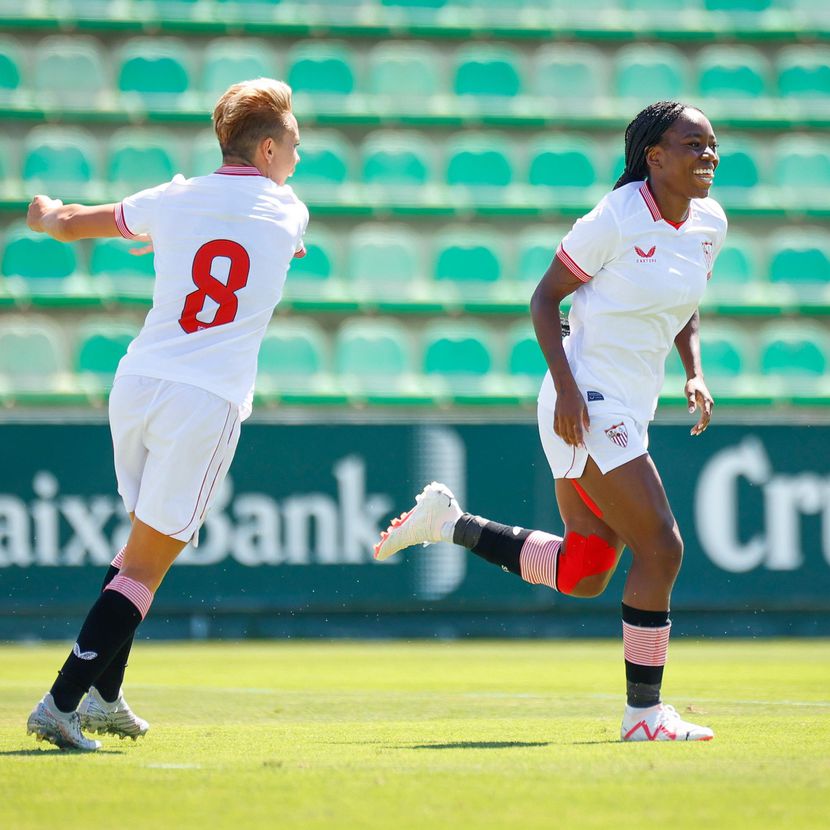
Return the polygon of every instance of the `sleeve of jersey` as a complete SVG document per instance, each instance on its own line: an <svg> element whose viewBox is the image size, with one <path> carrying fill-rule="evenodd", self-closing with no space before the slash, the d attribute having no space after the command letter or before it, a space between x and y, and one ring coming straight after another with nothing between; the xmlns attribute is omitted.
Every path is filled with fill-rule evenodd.
<svg viewBox="0 0 830 830"><path fill-rule="evenodd" d="M123 238L134 239L142 234L152 234L152 226L158 215L158 203L169 182L156 187L141 191L124 199L114 207L114 216L116 225Z"/></svg>
<svg viewBox="0 0 830 830"><path fill-rule="evenodd" d="M307 252L303 238L307 229L309 218L308 209L303 204L304 212L304 219L299 239L293 255L296 258L302 258L306 256Z"/></svg>
<svg viewBox="0 0 830 830"><path fill-rule="evenodd" d="M583 282L588 282L609 261L616 255L620 237L619 225L613 211L602 201L596 208L576 222L557 248L556 256L573 275Z"/></svg>

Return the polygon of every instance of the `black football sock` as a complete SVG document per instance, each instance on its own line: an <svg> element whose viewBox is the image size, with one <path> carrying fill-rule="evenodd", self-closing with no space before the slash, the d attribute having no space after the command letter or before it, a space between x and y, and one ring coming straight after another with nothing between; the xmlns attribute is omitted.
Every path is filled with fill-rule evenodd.
<svg viewBox="0 0 830 830"><path fill-rule="evenodd" d="M118 698L134 639L132 634L93 684L103 699L109 702L113 702ZM119 572L119 568L110 565L101 588L102 593L111 581Z"/></svg>
<svg viewBox="0 0 830 830"><path fill-rule="evenodd" d="M499 524L465 512L456 522L453 534L454 543L466 548L487 561L500 567L504 570L521 576L520 563L520 555L525 541L532 532L521 528Z"/></svg>

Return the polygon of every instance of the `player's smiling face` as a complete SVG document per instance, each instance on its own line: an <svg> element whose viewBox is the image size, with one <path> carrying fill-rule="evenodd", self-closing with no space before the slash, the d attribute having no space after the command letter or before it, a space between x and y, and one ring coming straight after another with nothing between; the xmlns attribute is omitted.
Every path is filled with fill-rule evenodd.
<svg viewBox="0 0 830 830"><path fill-rule="evenodd" d="M294 115L289 113L286 122L286 127L279 136L274 137L270 146L272 153L267 166L267 176L279 185L284 185L286 181L294 172L300 158L297 149L300 142L298 123Z"/></svg>
<svg viewBox="0 0 830 830"><path fill-rule="evenodd" d="M702 112L688 107L663 135L659 143L648 150L649 167L651 179L677 196L689 199L707 197L719 162L716 139L711 124Z"/></svg>

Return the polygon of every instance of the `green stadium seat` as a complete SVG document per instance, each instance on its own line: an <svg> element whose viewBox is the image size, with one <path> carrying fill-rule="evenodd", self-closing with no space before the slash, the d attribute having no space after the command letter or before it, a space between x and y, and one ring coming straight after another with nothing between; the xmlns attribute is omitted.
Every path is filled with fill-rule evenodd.
<svg viewBox="0 0 830 830"><path fill-rule="evenodd" d="M288 82L298 99L302 96L344 96L353 93L356 87L355 70L355 60L351 48L341 43L330 42L304 42L290 49L288 57Z"/></svg>
<svg viewBox="0 0 830 830"><path fill-rule="evenodd" d="M615 96L635 102L634 108L645 106L655 101L681 99L686 95L690 73L688 62L679 50L670 45L650 46L639 44L619 50L614 60Z"/></svg>
<svg viewBox="0 0 830 830"><path fill-rule="evenodd" d="M44 234L37 234L20 225L11 228L7 231L0 269L6 278L19 277L26 281L34 281L33 290L49 288L48 282L62 280L70 276L77 270L76 248L71 244L58 241ZM46 284L36 285L42 280Z"/></svg>
<svg viewBox="0 0 830 830"><path fill-rule="evenodd" d="M410 9L441 9L452 0L381 0L382 5L388 7L394 7Z"/></svg>
<svg viewBox="0 0 830 830"><path fill-rule="evenodd" d="M412 349L409 336L398 324L384 320L351 319L346 321L340 328L335 338L335 371L347 387L366 393L383 393L394 394L407 384L413 371Z"/></svg>
<svg viewBox="0 0 830 830"><path fill-rule="evenodd" d="M717 197L718 191L722 188L753 188L759 184L759 169L767 169L761 158L761 152L757 143L750 139L719 135L718 151L719 157L719 164L715 174L713 196Z"/></svg>
<svg viewBox="0 0 830 830"><path fill-rule="evenodd" d="M151 38L136 38L127 42L121 49L116 60L118 71L117 89L128 99L124 102L129 106L132 99L136 99L142 108L176 109L188 102L185 95L191 88L191 76L189 51L184 41L174 38L157 39Z"/></svg>
<svg viewBox="0 0 830 830"><path fill-rule="evenodd" d="M767 10L774 4L774 0L704 0L704 8L708 11L735 13L740 14L750 12L759 13Z"/></svg>
<svg viewBox="0 0 830 830"><path fill-rule="evenodd" d="M141 255L133 255L130 251L141 247L141 243L135 241L116 238L94 239L91 250L89 272L91 277L109 277L117 280L123 278L129 279L136 278L141 278L152 281L155 277L154 266L154 258L153 254Z"/></svg>
<svg viewBox="0 0 830 830"><path fill-rule="evenodd" d="M507 364L509 375L518 376L531 380L535 389L539 383L547 371L547 365L543 354L538 344L533 327L529 322L523 321L511 327L507 334Z"/></svg>
<svg viewBox="0 0 830 830"><path fill-rule="evenodd" d="M352 148L339 132L331 130L309 130L301 134L301 143L299 149L300 161L289 184L296 188L310 186L329 188L333 186L342 185L353 178L354 165Z"/></svg>
<svg viewBox="0 0 830 830"><path fill-rule="evenodd" d="M66 370L66 351L65 339L59 326L50 320L30 317L0 320L0 386L6 386L13 392L56 391Z"/></svg>
<svg viewBox="0 0 830 830"><path fill-rule="evenodd" d="M742 285L766 280L767 272L760 239L730 229L715 263L710 288L717 290L722 286Z"/></svg>
<svg viewBox="0 0 830 830"><path fill-rule="evenodd" d="M701 361L705 375L715 387L719 384L722 390L727 391L730 386L722 384L727 381L734 383L735 378L756 372L755 351L751 338L738 326L705 320L701 328L700 343ZM682 390L682 386L685 381L685 371L678 352L674 347L666 360L666 376L674 380L670 381L675 391Z"/></svg>
<svg viewBox="0 0 830 830"><path fill-rule="evenodd" d="M99 179L99 150L92 135L80 129L44 126L33 129L26 137L23 144L22 178L28 192L44 192L56 198L68 199L90 197L91 185Z"/></svg>
<svg viewBox="0 0 830 830"><path fill-rule="evenodd" d="M448 185L476 188L500 188L509 185L514 179L514 173L510 143L503 137L491 134L480 134L471 132L454 137L449 140L446 153L447 163L445 180Z"/></svg>
<svg viewBox="0 0 830 830"><path fill-rule="evenodd" d="M567 232L566 228L551 227L547 225L543 227L532 228L520 234L517 241L517 264L515 269L516 279L522 283L531 286L531 290L537 284L552 262L558 245Z"/></svg>
<svg viewBox="0 0 830 830"><path fill-rule="evenodd" d="M119 362L126 352L127 348L138 332L138 326L131 322L116 322L106 319L87 321L79 326L76 335L76 348L74 358L74 370L79 375L85 376L94 383L110 386Z"/></svg>
<svg viewBox="0 0 830 830"><path fill-rule="evenodd" d="M778 323L772 324L761 334L760 355L760 367L762 374L781 376L785 378L819 378L828 372L828 347L826 331L802 321L786 326Z"/></svg>
<svg viewBox="0 0 830 830"><path fill-rule="evenodd" d="M167 23L175 21L186 21L201 17L200 10L209 5L203 0L132 0L134 15L146 23L153 19Z"/></svg>
<svg viewBox="0 0 830 830"><path fill-rule="evenodd" d="M349 240L349 258L348 273L350 282L360 297L369 301L373 299L402 299L410 297L421 277L423 269L419 250L422 245L419 236L405 225L393 225L385 223L374 223L357 227L351 232Z"/></svg>
<svg viewBox="0 0 830 830"><path fill-rule="evenodd" d="M664 13L668 15L673 15L690 9L697 10L697 4L696 0L625 0L624 5L626 9L631 11L648 13L650 16L656 13Z"/></svg>
<svg viewBox="0 0 830 830"><path fill-rule="evenodd" d="M369 185L388 187L395 189L421 187L432 179L435 167L434 148L428 138L419 133L387 130L372 132L366 137L361 146L362 166L362 180Z"/></svg>
<svg viewBox="0 0 830 830"><path fill-rule="evenodd" d="M215 172L222 164L222 155L215 132L211 129L209 130L201 131L194 135L190 141L190 154L189 165L186 169L187 176L202 176Z"/></svg>
<svg viewBox="0 0 830 830"><path fill-rule="evenodd" d="M533 60L533 92L541 97L558 99L561 105L579 109L593 109L597 102L607 97L609 88L608 72L604 53L598 49L587 46L554 45L541 48L536 54Z"/></svg>
<svg viewBox="0 0 830 830"><path fill-rule="evenodd" d="M235 22L246 23L255 22L259 23L268 22L275 22L275 13L279 11L281 0L215 0L210 10L213 17L226 22ZM317 5L323 0L316 0Z"/></svg>
<svg viewBox="0 0 830 830"><path fill-rule="evenodd" d="M719 101L723 99L754 99L771 94L770 71L768 62L761 52L750 46L718 46L706 47L700 51L697 62L698 72L698 85L700 94L707 98Z"/></svg>
<svg viewBox="0 0 830 830"><path fill-rule="evenodd" d="M98 41L90 37L74 35L46 38L37 45L34 72L34 88L40 105L90 109L102 104L102 94L109 91L107 87L108 71L105 67Z"/></svg>
<svg viewBox="0 0 830 830"><path fill-rule="evenodd" d="M330 230L316 222L311 223L304 241L307 256L293 259L289 270L287 287L290 288L298 282L306 283L313 290L317 290L319 286L337 277L340 271L338 260L341 247L337 239Z"/></svg>
<svg viewBox="0 0 830 830"><path fill-rule="evenodd" d="M830 143L826 140L817 140L807 136L791 135L777 141L773 154L774 162L774 181L779 187L792 189L794 198L798 200L806 196L816 196L826 204L828 189L830 185Z"/></svg>
<svg viewBox="0 0 830 830"><path fill-rule="evenodd" d="M22 77L21 66L22 57L18 44L10 38L2 37L0 41L0 100L4 100L7 96L20 89Z"/></svg>
<svg viewBox="0 0 830 830"><path fill-rule="evenodd" d="M504 47L475 45L461 48L456 53L454 59L454 94L461 96L475 96L483 98L513 98L523 92L521 57L516 50Z"/></svg>
<svg viewBox="0 0 830 830"><path fill-rule="evenodd" d="M422 370L425 377L425 385L435 397L480 395L485 391L489 374L493 371L495 346L489 329L479 324L462 322L452 324L437 322L427 326L421 338L422 352Z"/></svg>
<svg viewBox="0 0 830 830"><path fill-rule="evenodd" d="M830 95L830 49L811 45L785 48L778 52L776 60L777 79L779 95L788 99L827 99Z"/></svg>
<svg viewBox="0 0 830 830"><path fill-rule="evenodd" d="M368 89L374 101L381 100L384 109L398 110L406 108L408 101L422 108L424 102L444 91L441 73L439 56L434 47L425 43L395 42L386 41L373 48L369 55L368 78Z"/></svg>
<svg viewBox="0 0 830 830"><path fill-rule="evenodd" d="M490 228L465 228L447 230L439 234L434 245L435 266L433 271L435 281L468 285L497 283L503 276L505 269L505 258L504 245L497 232Z"/></svg>
<svg viewBox="0 0 830 830"><path fill-rule="evenodd" d="M597 171L599 154L596 144L589 138L573 135L565 137L544 138L536 141L530 147L529 154L528 183L534 186L555 187L591 187L601 178Z"/></svg>
<svg viewBox="0 0 830 830"><path fill-rule="evenodd" d="M252 39L223 38L207 44L204 51L204 60L201 78L201 88L211 100L211 103L231 85L246 80L262 77L275 78L279 77L275 53L266 43Z"/></svg>
<svg viewBox="0 0 830 830"><path fill-rule="evenodd" d="M291 319L277 317L267 331L261 345L258 361L257 386L267 391L275 388L282 391L310 391L319 377L327 371L330 364L326 336L320 327L311 320Z"/></svg>
<svg viewBox="0 0 830 830"><path fill-rule="evenodd" d="M770 243L770 281L774 283L795 284L830 285L830 234L825 230L816 228L785 231L775 235Z"/></svg>
<svg viewBox="0 0 830 830"><path fill-rule="evenodd" d="M116 198L121 198L139 190L157 185L171 180L174 175L182 169L179 145L173 133L152 133L130 128L125 128L115 133L109 143L109 157L107 178L116 194Z"/></svg>

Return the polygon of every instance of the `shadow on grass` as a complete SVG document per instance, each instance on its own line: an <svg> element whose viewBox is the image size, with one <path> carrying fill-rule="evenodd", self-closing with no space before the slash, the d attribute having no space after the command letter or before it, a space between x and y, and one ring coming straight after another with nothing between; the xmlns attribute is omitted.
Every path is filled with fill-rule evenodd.
<svg viewBox="0 0 830 830"><path fill-rule="evenodd" d="M123 750L102 749L92 752L73 750L62 750L57 747L45 748L39 748L23 749L4 751L0 751L0 757L20 756L21 757L42 755L51 757L55 756L78 757L88 755L117 755L124 754Z"/></svg>
<svg viewBox="0 0 830 830"><path fill-rule="evenodd" d="M396 747L400 749L431 750L464 749L504 749L524 747L538 747L551 745L550 742L503 741L462 741L457 742Z"/></svg>

